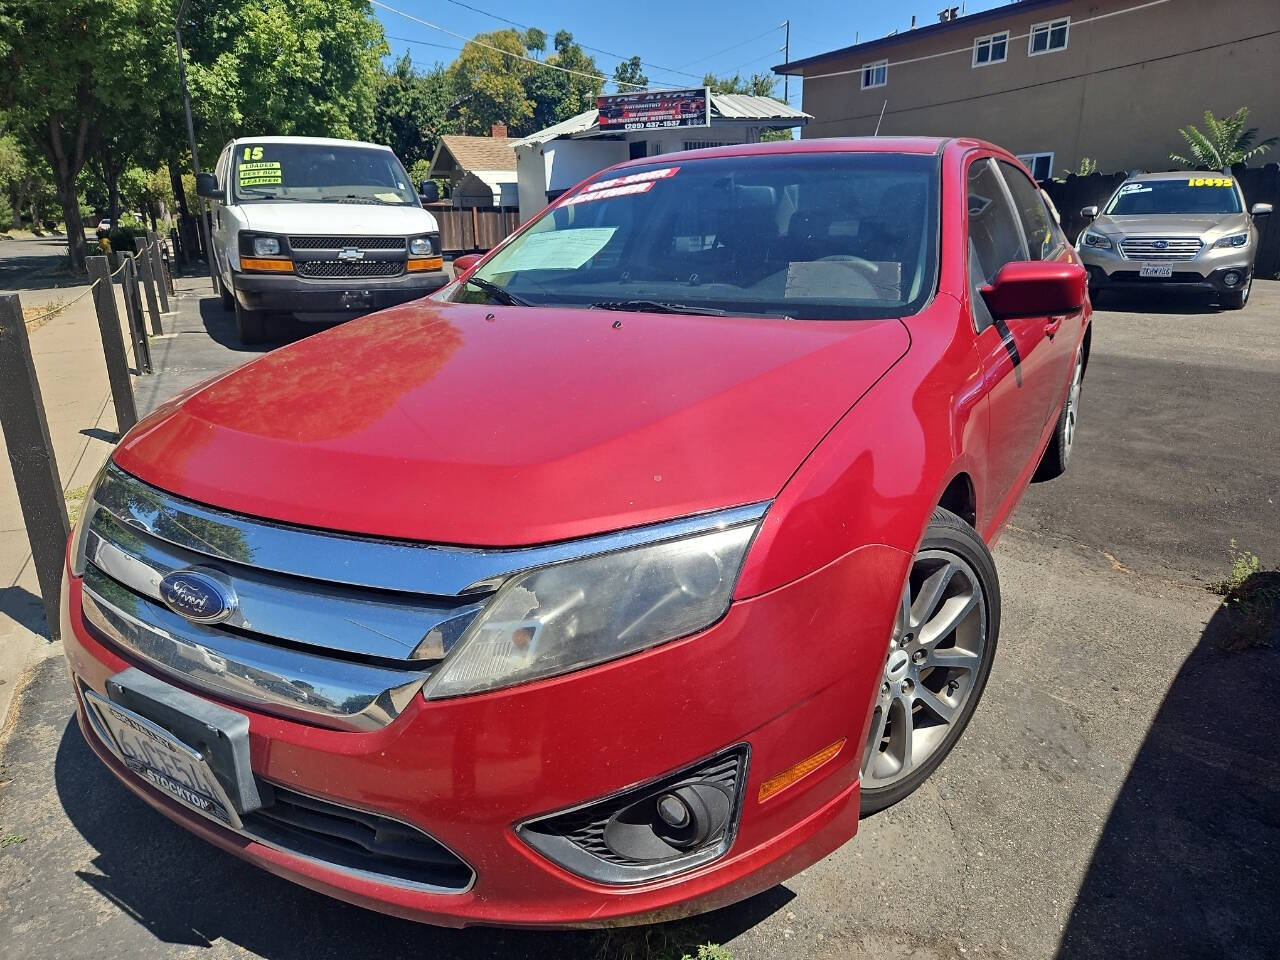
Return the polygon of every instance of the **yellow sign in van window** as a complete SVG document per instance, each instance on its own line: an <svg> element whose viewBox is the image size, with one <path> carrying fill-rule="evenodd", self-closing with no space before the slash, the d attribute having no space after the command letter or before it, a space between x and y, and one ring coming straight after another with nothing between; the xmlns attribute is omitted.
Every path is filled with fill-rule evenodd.
<svg viewBox="0 0 1280 960"><path fill-rule="evenodd" d="M280 161L269 161L243 162L239 164L238 171L239 183L241 187L264 185L281 185L283 181Z"/></svg>

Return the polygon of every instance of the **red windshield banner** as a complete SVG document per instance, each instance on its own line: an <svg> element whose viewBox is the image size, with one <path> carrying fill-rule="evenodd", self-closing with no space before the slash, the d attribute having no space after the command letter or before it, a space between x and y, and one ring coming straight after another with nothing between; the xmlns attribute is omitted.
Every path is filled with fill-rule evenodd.
<svg viewBox="0 0 1280 960"><path fill-rule="evenodd" d="M639 92L598 97L598 123L600 131L618 131L710 126L711 113L709 88L703 87L695 89Z"/></svg>

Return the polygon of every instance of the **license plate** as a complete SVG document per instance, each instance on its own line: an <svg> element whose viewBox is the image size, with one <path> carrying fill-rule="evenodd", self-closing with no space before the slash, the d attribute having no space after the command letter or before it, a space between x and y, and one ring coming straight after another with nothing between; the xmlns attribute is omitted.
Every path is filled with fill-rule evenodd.
<svg viewBox="0 0 1280 960"><path fill-rule="evenodd" d="M1173 271L1173 265L1161 263L1145 263L1141 265L1139 273L1141 278L1171 278Z"/></svg>
<svg viewBox="0 0 1280 960"><path fill-rule="evenodd" d="M225 825L240 829L243 823L203 755L151 721L90 691L85 691L85 701L99 722L96 731L107 746L138 776L190 809Z"/></svg>

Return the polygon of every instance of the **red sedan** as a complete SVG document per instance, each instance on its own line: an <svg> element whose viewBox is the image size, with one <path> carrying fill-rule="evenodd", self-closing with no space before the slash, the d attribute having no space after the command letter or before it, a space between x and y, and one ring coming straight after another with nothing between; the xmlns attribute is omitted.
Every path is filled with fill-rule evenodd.
<svg viewBox="0 0 1280 960"><path fill-rule="evenodd" d="M1090 335L1084 271L1024 168L1006 151L976 140L877 139L755 144L642 159L599 173L428 299L381 312L275 351L171 401L130 431L97 481L69 548L61 622L83 734L105 764L145 801L218 846L316 890L389 913L440 924L585 925L669 918L724 905L780 882L851 839L860 818L913 792L953 748L979 702L997 648L1001 595L990 547L1034 474L1058 475L1071 457Z"/></svg>

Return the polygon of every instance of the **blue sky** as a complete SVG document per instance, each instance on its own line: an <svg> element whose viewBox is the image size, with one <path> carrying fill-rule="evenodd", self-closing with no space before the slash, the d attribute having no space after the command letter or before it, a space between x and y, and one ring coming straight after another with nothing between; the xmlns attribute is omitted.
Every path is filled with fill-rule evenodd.
<svg viewBox="0 0 1280 960"><path fill-rule="evenodd" d="M791 55L793 60L828 50L883 36L894 29L907 30L914 14L920 26L935 22L946 0L880 0L813 0L789 6L758 0L691 2L687 0L653 0L642 4L613 1L589 5L565 0L547 0L538 4L505 2L501 0L386 0L388 5L466 37L511 25L477 10L543 29L550 35L560 28L568 29L579 43L599 49L589 51L605 75L611 75L619 56L641 55L653 85L674 86L697 83L707 70L720 74L761 72L782 61L783 31L778 24L791 17ZM463 41L375 6L396 56L408 50L419 65L452 61ZM1003 0L966 0L966 13L999 6ZM791 101L799 106L799 81L791 81Z"/></svg>

